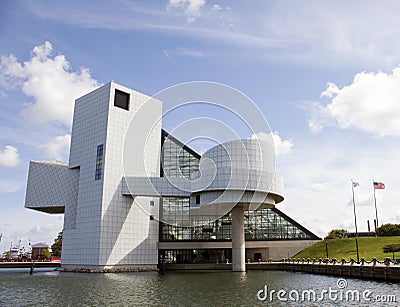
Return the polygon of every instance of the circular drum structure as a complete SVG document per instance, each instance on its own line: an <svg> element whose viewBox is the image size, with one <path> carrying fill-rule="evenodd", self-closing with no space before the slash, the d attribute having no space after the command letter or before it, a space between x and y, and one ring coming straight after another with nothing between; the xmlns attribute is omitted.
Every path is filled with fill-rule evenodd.
<svg viewBox="0 0 400 307"><path fill-rule="evenodd" d="M245 250L244 227L244 210L254 210L260 207L272 207L283 200L283 179L275 174L274 148L272 138L270 142L258 139L248 139L232 141L215 146L203 154L200 161L200 169L192 184L191 202L198 210L197 214L219 217L231 212L232 218L232 257L234 271L245 271Z"/></svg>
<svg viewBox="0 0 400 307"><path fill-rule="evenodd" d="M200 169L192 184L192 204L196 204L202 212L206 212L220 216L229 212L235 205L242 205L245 209L254 210L261 206L267 206L271 207L284 200L283 189L283 178L275 174L274 151L273 145L269 142L257 139L245 139L232 141L215 146L203 154L200 160ZM197 201L194 199L197 195Z"/></svg>

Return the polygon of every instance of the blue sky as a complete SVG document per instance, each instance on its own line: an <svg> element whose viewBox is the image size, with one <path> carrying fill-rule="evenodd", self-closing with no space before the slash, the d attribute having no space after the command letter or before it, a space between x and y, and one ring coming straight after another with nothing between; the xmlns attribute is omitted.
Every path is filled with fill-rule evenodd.
<svg viewBox="0 0 400 307"><path fill-rule="evenodd" d="M277 171L284 177L286 200L277 207L322 237L332 228L354 229L351 202L351 178L361 184L355 190L360 231L366 229L366 220L374 220L372 178L384 182L387 189L377 192L379 223L400 222L399 194L400 78L400 3L396 1L222 1L199 0L128 1L113 1L79 1L3 1L0 17L0 231L3 235L0 250L8 249L11 242L45 241L51 243L62 228L63 216L50 215L24 209L24 200L29 160L54 159L68 161L69 143L74 99L111 80L150 95L174 84L197 80L220 82L236 88L249 96L265 115L275 136L277 151Z"/></svg>

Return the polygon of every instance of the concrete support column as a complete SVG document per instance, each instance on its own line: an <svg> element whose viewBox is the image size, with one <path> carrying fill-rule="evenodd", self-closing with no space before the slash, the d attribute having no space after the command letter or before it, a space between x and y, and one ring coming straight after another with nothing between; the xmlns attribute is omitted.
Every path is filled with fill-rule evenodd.
<svg viewBox="0 0 400 307"><path fill-rule="evenodd" d="M232 270L239 272L246 272L245 259L245 247L244 224L244 207L237 206L231 211L232 221Z"/></svg>

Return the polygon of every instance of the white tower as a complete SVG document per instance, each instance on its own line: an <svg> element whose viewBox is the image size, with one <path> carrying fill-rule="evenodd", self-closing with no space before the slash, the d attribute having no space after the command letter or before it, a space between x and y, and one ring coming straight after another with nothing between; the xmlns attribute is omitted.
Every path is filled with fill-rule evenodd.
<svg viewBox="0 0 400 307"><path fill-rule="evenodd" d="M110 269L135 270L156 268L157 262L158 220L149 218L149 213L158 214L158 198L123 196L121 190L123 176L146 176L149 172L159 174L162 103L145 95L111 82L76 100L74 114L69 165L35 162L31 162L26 199L26 207L47 212L56 211L52 208L64 209L65 214L63 236L62 267L69 269L84 269L97 270ZM129 127L129 139L134 141L126 143L129 148L129 164L126 168L123 161L125 137ZM68 192L48 197L56 191L63 191L63 186L68 187Z"/></svg>

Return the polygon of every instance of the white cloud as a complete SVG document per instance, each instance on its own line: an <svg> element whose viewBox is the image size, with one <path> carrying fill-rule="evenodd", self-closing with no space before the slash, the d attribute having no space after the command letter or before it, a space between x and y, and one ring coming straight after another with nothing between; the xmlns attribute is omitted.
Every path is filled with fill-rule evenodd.
<svg viewBox="0 0 400 307"><path fill-rule="evenodd" d="M323 98L323 97L327 97L331 98L336 95L340 92L340 89L334 83L328 82L327 86L325 91L321 93L320 97Z"/></svg>
<svg viewBox="0 0 400 307"><path fill-rule="evenodd" d="M214 4L212 8L212 10L217 11L218 11L222 10L221 6L218 4Z"/></svg>
<svg viewBox="0 0 400 307"><path fill-rule="evenodd" d="M315 121L309 121L308 126L311 132L315 134L316 133L320 132L323 128L323 125L320 124Z"/></svg>
<svg viewBox="0 0 400 307"><path fill-rule="evenodd" d="M21 188L21 184L17 182L13 181L10 181L0 180L0 193L11 193L17 191Z"/></svg>
<svg viewBox="0 0 400 307"><path fill-rule="evenodd" d="M171 58L170 52L166 49L165 50L164 48L163 53L167 58Z"/></svg>
<svg viewBox="0 0 400 307"><path fill-rule="evenodd" d="M273 132L272 135L275 147L275 151L276 155L286 155L290 153L292 149L293 146L293 142L290 140L282 140L278 133L279 132Z"/></svg>
<svg viewBox="0 0 400 307"><path fill-rule="evenodd" d="M206 1L204 0L169 0L167 7L168 8L172 7L173 8L180 8L184 10L187 17L188 24L189 23L190 23L196 20L196 19L200 17L201 13L201 8L205 5Z"/></svg>
<svg viewBox="0 0 400 307"><path fill-rule="evenodd" d="M395 136L400 136L400 65L390 73L378 72L380 73L366 72L357 73L354 78L351 84L340 88L337 84L327 83L327 88L320 96L330 98L330 103L325 107L321 106L317 106L316 116L309 121L309 128L314 132L318 132L324 126L331 125L332 118L341 129L352 128L356 128L380 136L390 135Z"/></svg>
<svg viewBox="0 0 400 307"><path fill-rule="evenodd" d="M14 86L21 85L19 81L20 78L24 78L25 74L22 66L18 61L16 57L12 54L11 54L7 57L3 56L1 57L0 68L0 77L1 85L6 87L7 88L13 88Z"/></svg>
<svg viewBox="0 0 400 307"><path fill-rule="evenodd" d="M324 191L326 188L326 183L314 183L310 185L309 188L311 191L318 192Z"/></svg>
<svg viewBox="0 0 400 307"><path fill-rule="evenodd" d="M41 242L46 243L50 245L53 243L57 233L61 230L60 225L58 225L50 223L51 224L45 223L47 224L43 224L29 225L31 226L28 231L24 230L23 234L19 234L20 237L22 235L26 237L26 242L28 243L30 238L31 243L33 244Z"/></svg>
<svg viewBox="0 0 400 307"><path fill-rule="evenodd" d="M0 165L8 167L14 167L20 164L21 162L20 156L18 152L18 149L12 146L8 145L6 145L3 151L0 151Z"/></svg>
<svg viewBox="0 0 400 307"><path fill-rule="evenodd" d="M41 242L45 242L51 245L57 236L58 232L62 230L62 218L60 219L61 215L49 215L36 213L33 211L28 211L31 219L24 221L24 227L21 227L20 223L8 223L0 220L0 227L3 226L3 235L2 242L6 242L8 246L12 242L13 247L20 243L21 248L29 249L29 243L34 244Z"/></svg>
<svg viewBox="0 0 400 307"><path fill-rule="evenodd" d="M27 233L34 234L38 234L42 233L42 230L40 225L36 225L27 231L29 232Z"/></svg>
<svg viewBox="0 0 400 307"><path fill-rule="evenodd" d="M268 143L271 139L271 134L274 143L275 151L275 155L279 156L280 155L285 155L289 154L292 150L293 146L293 142L290 140L282 140L278 132L264 133L266 132L261 132L252 136L252 138L265 139Z"/></svg>
<svg viewBox="0 0 400 307"><path fill-rule="evenodd" d="M306 109L311 113L310 118L308 121L308 126L310 131L314 134L319 133L324 127L331 126L336 126L337 124L335 120L331 115L328 110L326 106L320 103L316 102L304 102L299 104L299 106ZM327 90L321 94L321 97L326 97L328 94ZM326 94L323 93L327 92Z"/></svg>
<svg viewBox="0 0 400 307"><path fill-rule="evenodd" d="M50 159L54 159L60 161L65 161L67 156L68 156L71 139L71 135L67 134L69 135L58 136L53 139L49 141L45 144L40 146L44 151L47 158Z"/></svg>
<svg viewBox="0 0 400 307"><path fill-rule="evenodd" d="M358 1L347 2L345 11L341 2L333 1L328 3L321 1L312 1L312 5L304 6L302 2L296 2L283 0L269 1L252 1L250 6L247 1L234 1L229 8L213 3L208 5L208 14L201 15L208 3L203 0L168 0L166 5L168 10L183 11L191 25L183 24L181 18L177 18L176 14L165 14L165 7L150 1L133 2L124 1L115 6L112 2L96 7L84 2L78 7L70 3L54 4L50 7L42 3L27 4L27 8L42 18L47 18L85 27L114 29L139 29L169 32L181 36L195 37L201 40L212 40L216 43L208 52L226 56L227 54L241 56L247 60L281 62L288 64L288 61L297 65L309 64L336 67L347 67L362 64L362 67L390 67L399 63L400 56L397 51L400 47L400 2L388 0L386 5L371 1L363 3L361 12ZM246 48L245 52L237 52L237 47ZM90 19L83 13L90 10ZM218 49L223 45L227 46L220 53ZM270 51L266 57L265 50Z"/></svg>
<svg viewBox="0 0 400 307"><path fill-rule="evenodd" d="M173 50L163 50L163 54L168 58L171 58L175 56L179 56L196 57L203 57L204 55L205 54L201 51L195 49L185 48L177 48Z"/></svg>
<svg viewBox="0 0 400 307"><path fill-rule="evenodd" d="M25 95L33 98L33 102L23 110L22 114L27 119L35 123L58 122L70 126L72 122L73 107L75 99L92 90L99 85L97 81L92 78L88 69L82 66L77 72L72 72L70 64L67 60L64 55L51 56L53 49L52 44L47 41L43 45L35 46L32 51L30 60L21 64L13 54L1 57L0 70L0 80L5 87L14 87L21 88Z"/></svg>

